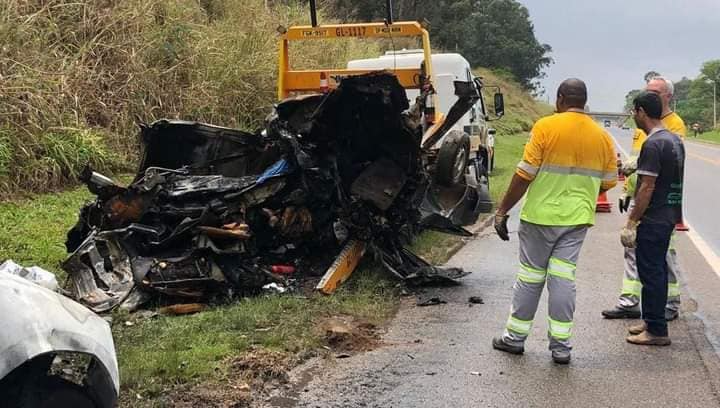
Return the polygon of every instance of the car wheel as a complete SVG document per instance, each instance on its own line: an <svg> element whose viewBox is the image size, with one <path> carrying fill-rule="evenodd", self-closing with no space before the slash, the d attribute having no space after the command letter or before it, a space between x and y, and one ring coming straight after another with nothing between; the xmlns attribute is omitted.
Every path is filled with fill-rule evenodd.
<svg viewBox="0 0 720 408"><path fill-rule="evenodd" d="M435 181L440 184L446 186L452 186L461 182L465 174L468 165L470 150L470 138L466 133L456 130L452 130L446 135L442 144L439 152L435 170Z"/></svg>

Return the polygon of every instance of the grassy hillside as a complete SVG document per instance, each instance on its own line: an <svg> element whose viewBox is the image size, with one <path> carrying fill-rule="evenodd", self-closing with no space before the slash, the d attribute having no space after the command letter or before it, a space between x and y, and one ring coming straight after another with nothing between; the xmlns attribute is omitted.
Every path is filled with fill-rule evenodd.
<svg viewBox="0 0 720 408"><path fill-rule="evenodd" d="M0 3L0 117L0 200L20 191L45 191L67 185L87 162L101 171L131 168L137 157L136 118L147 121L164 117L203 121L253 130L261 123L276 96L277 27L307 22L306 1L268 2L264 0L53 0L41 1L5 0ZM331 42L301 42L291 50L299 67L312 63L322 66L342 64L349 59L378 54L376 48L358 42L335 41ZM265 4L278 4L269 9Z"/></svg>
<svg viewBox="0 0 720 408"><path fill-rule="evenodd" d="M553 113L554 108L546 103L539 101L530 96L516 81L504 74L484 68L479 68L475 70L475 75L483 78L483 82L488 86L499 86L504 96L505 102L505 116L500 120L492 123L492 127L496 128L499 134L514 134L529 131L537 118ZM492 104L492 95L488 92L485 96L488 103Z"/></svg>

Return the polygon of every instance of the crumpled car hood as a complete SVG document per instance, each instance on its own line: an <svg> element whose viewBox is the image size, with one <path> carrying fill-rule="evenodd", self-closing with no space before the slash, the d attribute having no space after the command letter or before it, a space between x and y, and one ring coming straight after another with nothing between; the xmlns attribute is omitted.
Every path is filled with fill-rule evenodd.
<svg viewBox="0 0 720 408"><path fill-rule="evenodd" d="M83 353L93 356L100 362L111 379L117 397L119 390L119 375L114 344L109 324L100 317L75 301L15 275L0 272L0 308L3 312L0 334L0 378L3 378L16 368L28 360L46 353L63 351Z"/></svg>

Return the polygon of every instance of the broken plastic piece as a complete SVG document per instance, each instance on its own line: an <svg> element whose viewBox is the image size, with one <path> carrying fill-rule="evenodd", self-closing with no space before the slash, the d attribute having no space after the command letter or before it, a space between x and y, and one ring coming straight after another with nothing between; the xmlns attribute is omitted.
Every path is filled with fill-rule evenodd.
<svg viewBox="0 0 720 408"><path fill-rule="evenodd" d="M262 287L262 289L268 291L277 293L281 294L286 292L288 290L285 287L273 282L274 283L267 284Z"/></svg>
<svg viewBox="0 0 720 408"><path fill-rule="evenodd" d="M41 268L37 266L27 267L23 267L10 260L8 260L0 264L0 272L3 272L19 276L43 287L53 291L58 291L59 287L56 277L53 273Z"/></svg>
<svg viewBox="0 0 720 408"><path fill-rule="evenodd" d="M283 274L291 274L295 272L295 267L291 265L272 265L271 267L271 271L272 273Z"/></svg>
<svg viewBox="0 0 720 408"><path fill-rule="evenodd" d="M365 252L366 247L365 243L358 240L352 240L347 243L334 262L326 272L321 280L315 288L324 294L333 294L337 287L341 284L348 278L357 266Z"/></svg>
<svg viewBox="0 0 720 408"><path fill-rule="evenodd" d="M159 314L174 315L180 315L191 314L199 312L205 309L206 305L197 303L193 303L189 304L177 304L163 307L159 309Z"/></svg>

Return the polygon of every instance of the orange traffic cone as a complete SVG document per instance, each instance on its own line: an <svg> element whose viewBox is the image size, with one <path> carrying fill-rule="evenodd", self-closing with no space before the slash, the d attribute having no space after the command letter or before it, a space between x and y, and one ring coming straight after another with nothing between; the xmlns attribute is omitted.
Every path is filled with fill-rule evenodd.
<svg viewBox="0 0 720 408"><path fill-rule="evenodd" d="M596 205L596 212L606 213L610 213L611 212L612 204L608 201L607 194L606 192L603 192L599 194Z"/></svg>

